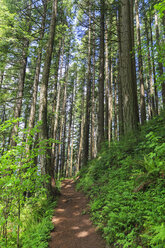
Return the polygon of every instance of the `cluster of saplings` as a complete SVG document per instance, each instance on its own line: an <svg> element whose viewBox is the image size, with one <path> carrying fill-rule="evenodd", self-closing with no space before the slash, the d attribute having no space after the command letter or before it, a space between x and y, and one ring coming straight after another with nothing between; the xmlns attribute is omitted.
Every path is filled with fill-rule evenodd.
<svg viewBox="0 0 165 248"><path fill-rule="evenodd" d="M37 247L46 248L48 245L48 238L53 227L51 220L56 202L51 200L46 189L46 185L49 181L47 176L43 175L38 160L38 167L36 163L38 156L46 151L48 142L47 141L36 144L33 143L34 137L39 131L40 124L38 124L29 133L28 130L19 128L18 131L18 135L13 138L15 142L15 146L10 146L10 143L6 148L0 150L1 155L0 160L0 239L0 247L5 248L23 247L24 248ZM1 139L4 135L8 135L11 131L13 127L19 120L12 120L6 121L0 125L0 135Z"/></svg>

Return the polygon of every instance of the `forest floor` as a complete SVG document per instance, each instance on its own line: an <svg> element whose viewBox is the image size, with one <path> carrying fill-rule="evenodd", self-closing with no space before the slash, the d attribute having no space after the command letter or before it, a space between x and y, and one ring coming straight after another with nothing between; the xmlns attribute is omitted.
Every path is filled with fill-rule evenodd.
<svg viewBox="0 0 165 248"><path fill-rule="evenodd" d="M51 235L51 240L49 243L49 248L106 248L105 241L101 237L101 236L96 229L92 224L89 214L87 214L88 208L88 202L86 198L82 192L76 192L75 188L75 184L73 180L65 180L62 182L61 195L59 199L57 208L55 210L55 214L52 220L55 227Z"/></svg>

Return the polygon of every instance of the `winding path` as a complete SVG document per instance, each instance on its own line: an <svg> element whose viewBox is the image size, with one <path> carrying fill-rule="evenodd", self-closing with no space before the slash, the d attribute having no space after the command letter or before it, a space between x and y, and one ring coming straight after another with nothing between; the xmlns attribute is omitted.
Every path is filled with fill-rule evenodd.
<svg viewBox="0 0 165 248"><path fill-rule="evenodd" d="M51 234L51 240L49 243L49 248L106 248L105 242L92 224L90 220L89 215L85 213L87 206L87 201L83 193L75 191L75 186L73 180L66 180L62 182L62 187L61 191L62 195L59 199L58 206L55 211L55 215L52 220L55 226L54 230Z"/></svg>

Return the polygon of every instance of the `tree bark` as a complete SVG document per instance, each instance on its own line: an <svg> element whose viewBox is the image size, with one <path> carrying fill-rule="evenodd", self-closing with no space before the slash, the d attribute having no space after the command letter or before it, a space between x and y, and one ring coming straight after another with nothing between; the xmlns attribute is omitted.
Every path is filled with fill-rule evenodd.
<svg viewBox="0 0 165 248"><path fill-rule="evenodd" d="M108 93L109 91L108 98L108 139L109 143L111 142L112 138L112 127L113 111L113 71L112 56L110 56L109 61L109 68L110 66L109 71L110 69L109 74L109 78ZM111 50L110 51L111 53Z"/></svg>
<svg viewBox="0 0 165 248"><path fill-rule="evenodd" d="M115 76L113 85L114 87L114 139L117 140L118 134L118 127L117 124L118 122L117 115L118 117L117 112L117 79Z"/></svg>
<svg viewBox="0 0 165 248"><path fill-rule="evenodd" d="M74 122L73 120L72 133L72 138L71 151L70 165L70 173L69 174L71 178L73 175L73 153L74 139ZM73 119L74 121L74 118Z"/></svg>
<svg viewBox="0 0 165 248"><path fill-rule="evenodd" d="M139 123L139 109L138 105L137 88L137 84L136 73L136 69L135 52L135 51L134 32L134 13L133 9L134 1L130 0L129 1L129 5L130 13L129 17L130 23L130 28L131 32L130 36L131 38L131 61L132 71L131 69L132 74L133 82L132 80L133 86L133 96L134 110L136 119L136 123Z"/></svg>
<svg viewBox="0 0 165 248"><path fill-rule="evenodd" d="M131 25L132 25L130 9L130 0L122 0L121 3L121 10L120 23L121 45L121 80L122 90L123 110L124 132L124 134L128 134L130 131L138 129L137 128L138 123L137 120L137 114L135 100L135 89L134 89L136 82L134 82L135 78L134 77L134 72L132 71L134 66L132 66L133 61L132 58L132 36L131 31L132 33L132 29Z"/></svg>
<svg viewBox="0 0 165 248"><path fill-rule="evenodd" d="M38 91L38 87L40 72L41 65L42 53L42 46L43 45L39 44L37 60L36 66L34 79L33 86L33 90L32 101L30 110L29 125L29 131L34 127L35 115L36 111L37 95ZM42 18L41 32L40 37L40 43L41 43L44 36L45 30L46 15L47 7L47 0L44 3L44 10Z"/></svg>
<svg viewBox="0 0 165 248"><path fill-rule="evenodd" d="M96 43L95 30L95 13L94 11L93 20L93 27L92 31L93 43L93 71L92 88L92 98L91 115L91 136L90 153L90 158L93 159L96 155L96 150L95 146L96 142L95 129L95 83L96 75L95 70L96 70L95 66L96 58L95 60L96 52L96 48L95 41Z"/></svg>
<svg viewBox="0 0 165 248"><path fill-rule="evenodd" d="M65 174L66 174L64 170L65 170L65 157L66 143L66 125L67 117L65 114L64 123L63 138L62 147L61 156L60 171L60 176L65 176ZM66 107L67 109L67 106Z"/></svg>
<svg viewBox="0 0 165 248"><path fill-rule="evenodd" d="M69 60L68 63L66 67L66 73L64 85L63 90L63 99L62 110L60 124L59 140L61 143L62 139L62 136L65 122L66 108L67 92L67 88L68 76L68 72ZM60 168L60 172L61 170L59 162L61 160L59 160L61 152L61 146L63 145L59 144L58 145L58 152L56 162L56 168Z"/></svg>
<svg viewBox="0 0 165 248"><path fill-rule="evenodd" d="M53 137L54 136L53 131L54 133L54 128L55 118L57 102L58 94L58 81L60 80L58 80L60 64L60 60L63 61L64 51L64 43L61 38L59 41L59 46L57 54L56 62L55 67L55 79L54 88L53 97L52 108L52 112L51 129L51 137ZM62 70L62 66L60 70L60 71ZM62 44L63 42L63 46L62 48ZM62 74L61 71L60 74Z"/></svg>
<svg viewBox="0 0 165 248"><path fill-rule="evenodd" d="M155 103L154 110L154 115L158 115L158 95L157 88L156 73L155 64L154 49L153 40L152 29L152 25L151 14L150 12L150 17L149 21L150 27L150 34L151 44L151 48L152 64L153 77L154 83L154 99Z"/></svg>
<svg viewBox="0 0 165 248"><path fill-rule="evenodd" d="M88 36L88 66L87 83L87 87L86 104L86 110L85 117L84 132L83 149L83 165L86 165L88 161L89 153L89 134L90 120L91 102L91 80L92 82L91 73L91 58L92 56L91 51L92 53L91 44L92 44L91 37L91 8L89 3L89 19Z"/></svg>
<svg viewBox="0 0 165 248"><path fill-rule="evenodd" d="M109 31L108 33L108 23L106 20L105 27L105 84L106 88L105 103L105 138L110 142L112 138L112 119L113 103L113 99L112 80L113 75L112 58L111 52L112 50L112 43L109 50L108 47L108 40L111 40L111 26ZM110 20L110 25L111 25L112 17ZM108 34L109 33L109 36Z"/></svg>
<svg viewBox="0 0 165 248"><path fill-rule="evenodd" d="M21 66L19 76L17 93L16 102L14 112L14 118L16 119L20 117L21 115L22 108L22 104L24 92L24 87L26 72L27 63L29 44L29 39L25 38L22 45L23 47L22 55L20 63L21 63ZM29 0L27 10L27 15L28 17L26 21L27 21L28 32L30 33L31 31L31 19L30 21L31 15L31 0ZM19 122L17 122L14 126L11 135L10 145L13 146L17 145L16 144L13 138L13 136L17 134Z"/></svg>
<svg viewBox="0 0 165 248"><path fill-rule="evenodd" d="M136 27L137 39L137 43L138 49L137 47L138 53L138 63L139 71L140 89L140 105L141 119L141 123L144 124L146 120L146 114L145 97L144 83L143 72L143 62L142 58L141 41L140 27L139 16L139 4L138 0L135 0L135 4L136 18Z"/></svg>
<svg viewBox="0 0 165 248"><path fill-rule="evenodd" d="M41 141L43 140L47 140L48 139L48 135L47 114L47 100L48 84L50 71L52 55L54 44L55 30L56 26L57 10L57 0L53 0L52 8L52 12L50 28L48 42L46 51L46 55L44 65L42 81L41 86L40 98L39 115L39 120L42 121L41 127L40 134L39 136ZM51 163L50 156L50 151L48 148L45 153L40 155L41 164L41 168L45 169L45 173L49 175L50 179L47 185L47 188L49 193L51 197L54 197L55 191L54 167ZM49 155L49 158L46 156ZM42 150L42 145L41 148Z"/></svg>
<svg viewBox="0 0 165 248"><path fill-rule="evenodd" d="M155 110L154 92L153 88L152 71L151 60L150 49L148 28L147 22L147 18L146 16L144 20L145 22L145 31L147 42L147 50L148 66L149 77L148 84L148 111L149 119L151 119L153 117Z"/></svg>
<svg viewBox="0 0 165 248"><path fill-rule="evenodd" d="M121 25L120 22L120 15L121 9L119 6L119 9L116 14L117 24L118 41L119 56L118 67L118 98L119 117L119 139L121 139L121 138L124 134L124 127L123 112L123 108L122 93L121 76L122 72L121 61L121 37L120 28L121 30L120 25Z"/></svg>
<svg viewBox="0 0 165 248"><path fill-rule="evenodd" d="M72 123L73 117L73 108L74 96L74 92L75 88L74 90L75 85L73 85L72 95L71 98L70 109L69 113L70 111L69 122L68 136L68 140L67 153L66 168L66 177L70 176L69 175L69 166L70 154L70 150L71 134Z"/></svg>
<svg viewBox="0 0 165 248"><path fill-rule="evenodd" d="M105 0L100 0L100 4L101 8L100 13L101 13L100 20L100 62L99 81L99 103L98 122L98 150L100 150L101 146L101 144L104 140L104 81L105 77L104 68L105 63L104 54L104 48L105 26L104 28L105 18L104 14L105 12Z"/></svg>
<svg viewBox="0 0 165 248"><path fill-rule="evenodd" d="M155 14L155 18L156 32L156 39L158 51L158 66L159 76L162 77L163 77L163 65L160 59L162 55L160 54L161 52L160 37L159 31L158 20L157 14ZM165 109L165 82L163 79L161 83L162 91L162 98L163 106ZM165 21L165 18L164 19Z"/></svg>
<svg viewBox="0 0 165 248"><path fill-rule="evenodd" d="M109 97L109 61L108 44L108 28L107 21L106 19L105 26L105 88L106 86L105 93L106 91L105 98L105 139L108 140L108 127L109 111L109 107L108 103Z"/></svg>
<svg viewBox="0 0 165 248"><path fill-rule="evenodd" d="M53 110L55 109L55 113L56 115L54 119L53 117L52 124L53 131L52 134L52 138L56 140L57 130L58 126L59 114L60 101L61 91L61 83L60 81L62 77L63 69L64 52L64 39L63 41L63 45L62 50L61 61L60 70L59 81L57 93L57 99L54 103ZM56 151L55 150L56 145L54 142L52 145L51 158L51 162L53 167L55 164L55 155Z"/></svg>
<svg viewBox="0 0 165 248"><path fill-rule="evenodd" d="M84 85L81 87L83 87L82 94L82 98L81 103L82 101L82 106L80 118L81 122L80 127L80 138L79 142L78 155L77 167L76 172L79 172L80 169L82 164L82 155L83 143L84 127L85 118L84 113ZM83 80L85 81L85 79ZM83 83L85 84L85 82Z"/></svg>

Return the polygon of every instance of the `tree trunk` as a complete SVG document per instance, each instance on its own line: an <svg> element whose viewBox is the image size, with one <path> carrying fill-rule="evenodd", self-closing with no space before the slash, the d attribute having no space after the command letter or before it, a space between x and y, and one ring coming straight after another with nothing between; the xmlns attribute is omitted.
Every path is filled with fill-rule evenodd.
<svg viewBox="0 0 165 248"><path fill-rule="evenodd" d="M84 113L84 86L83 84L82 97L82 101L81 99L82 105L82 106L80 118L81 122L80 129L80 138L79 143L78 156L77 167L76 172L79 172L80 169L82 164L82 155L83 143L84 127L85 118ZM84 83L85 85L85 82Z"/></svg>
<svg viewBox="0 0 165 248"><path fill-rule="evenodd" d="M69 114L70 112L69 123L68 138L68 142L67 153L66 168L66 177L70 176L69 175L69 166L70 154L70 150L71 134L72 123L73 117L73 110L74 94L74 89L75 85L73 85L72 95L71 99L70 108Z"/></svg>
<svg viewBox="0 0 165 248"><path fill-rule="evenodd" d="M1 145L1 149L0 156L2 156L4 152L6 143L6 138L7 138L5 134L3 134L3 137L1 143L2 141ZM6 115L6 109L4 104L3 106L3 112L1 118L1 123L4 123L6 119L5 117Z"/></svg>
<svg viewBox="0 0 165 248"><path fill-rule="evenodd" d="M104 22L105 4L105 0L100 0L101 11L100 22L100 63L99 80L99 104L98 121L98 150L100 150L101 146L101 144L104 140L104 77L105 79L104 70L104 63L105 65L104 56L104 40L105 34Z"/></svg>
<svg viewBox="0 0 165 248"><path fill-rule="evenodd" d="M108 44L108 28L107 21L106 19L105 26L105 85L106 89L105 100L105 139L108 140L108 130L109 132L108 128L109 112L109 103L108 105L109 99L109 94L110 96L109 87L109 80L110 82L109 75L109 61Z"/></svg>
<svg viewBox="0 0 165 248"><path fill-rule="evenodd" d="M112 43L109 50L108 49L108 40L112 41L111 40L111 26L110 27L110 31L108 28L108 23L106 20L105 27L105 84L106 88L105 103L105 138L110 142L112 138L112 117L113 105L113 101L112 80L113 75L112 70L113 70L112 63L112 57L111 53L112 49ZM112 17L110 20L110 26L112 21ZM109 32L109 36L108 34Z"/></svg>
<svg viewBox="0 0 165 248"><path fill-rule="evenodd" d="M63 100L62 111L60 123L59 141L61 142L62 140L62 136L65 122L66 108L67 92L67 88L68 76L68 72L69 60L67 66L66 70L66 74L63 90ZM56 162L56 168L60 168L60 172L61 171L60 164L59 165L59 160L61 152L61 146L63 145L59 144L58 145L58 152Z"/></svg>
<svg viewBox="0 0 165 248"><path fill-rule="evenodd" d="M132 74L133 82L132 80L133 86L133 100L134 106L135 118L136 118L135 122L138 123L139 123L139 109L138 104L137 89L136 72L136 68L135 55L135 51L134 46L135 48L134 35L134 17L133 4L134 4L132 0L129 0L129 4L130 14L129 18L130 22L131 38L131 61L132 71L131 69Z"/></svg>
<svg viewBox="0 0 165 248"><path fill-rule="evenodd" d="M146 114L145 97L144 83L143 72L143 62L142 58L141 41L140 27L139 16L139 5L138 0L135 0L135 4L136 18L136 29L137 37L138 55L138 64L139 70L140 88L140 105L141 119L141 123L144 124L146 120Z"/></svg>
<svg viewBox="0 0 165 248"><path fill-rule="evenodd" d="M161 53L160 36L159 32L158 19L157 14L155 14L155 18L156 32L156 39L158 51L158 64L159 76L162 77L163 77L163 65L160 59L163 56L159 53ZM165 109L165 82L163 79L161 83L162 91L162 98L163 106Z"/></svg>
<svg viewBox="0 0 165 248"><path fill-rule="evenodd" d="M55 108L55 115L56 113L55 120L53 117L52 124L53 131L52 135L52 138L56 140L57 130L58 126L59 114L60 101L61 91L61 84L60 79L62 78L63 68L64 51L64 39L63 41L62 54L61 59L60 72L58 88L57 93L57 99L55 103L54 101L55 106L53 106L53 111ZM56 151L55 150L56 144L54 143L52 144L51 159L51 163L53 167L55 163L55 155Z"/></svg>
<svg viewBox="0 0 165 248"><path fill-rule="evenodd" d="M14 118L16 119L20 117L21 116L22 104L23 97L24 91L24 85L26 72L27 60L27 52L29 45L29 41L26 41L22 56L21 65L20 73L19 77L18 86L17 94L17 98L14 111ZM14 140L13 141L13 136L17 134L18 130L19 121L14 126L11 135L10 145L13 146L17 145L16 144Z"/></svg>
<svg viewBox="0 0 165 248"><path fill-rule="evenodd" d="M65 176L65 170L64 172L65 162L65 157L66 143L66 121L67 117L65 113L64 124L63 138L62 147L61 156L60 171L60 176ZM67 109L67 106L66 107Z"/></svg>
<svg viewBox="0 0 165 248"><path fill-rule="evenodd" d="M135 100L135 92L134 88L136 83L133 81L135 80L134 76L132 63L133 63L132 57L131 52L132 54L132 29L131 25L132 25L130 9L130 1L128 0L122 0L121 3L120 29L121 39L121 80L122 90L123 110L124 130L124 134L128 134L131 131L137 129L137 114Z"/></svg>
<svg viewBox="0 0 165 248"><path fill-rule="evenodd" d="M89 4L89 19L88 36L88 66L87 83L87 87L86 104L85 122L84 128L84 132L83 149L83 165L86 165L88 161L89 151L89 134L90 120L91 102L91 56L92 58L91 50L92 52L91 45L92 44L91 37L91 8Z"/></svg>
<svg viewBox="0 0 165 248"><path fill-rule="evenodd" d="M16 119L20 117L21 116L22 104L24 91L24 87L26 72L27 61L29 45L29 41L30 40L26 39L25 40L23 43L23 48L22 55L20 63L21 65L19 77L18 84L17 94L15 107L14 112L14 118ZM31 17L31 0L29 0L28 3L29 3L27 9L27 15L28 17L26 21L27 21L28 32L30 33L31 31L31 21L30 23ZM16 144L12 137L17 134L19 122L14 125L11 135L10 145L12 146L16 145Z"/></svg>
<svg viewBox="0 0 165 248"><path fill-rule="evenodd" d="M64 51L64 44L63 42L62 39L60 39L59 44L59 46L56 58L55 71L55 77L54 90L53 95L52 112L51 129L51 136L52 138L54 136L53 131L54 133L54 128L55 118L56 110L58 95L58 82L59 70L60 64L60 60L63 61ZM62 66L60 70L61 71L62 71ZM62 42L63 44L63 48L62 46ZM62 73L63 72L60 72L61 75ZM63 64L62 62L61 64Z"/></svg>
<svg viewBox="0 0 165 248"><path fill-rule="evenodd" d="M6 65L7 55L5 55L3 59L4 62L3 63L1 66L0 71L0 91L4 80L5 71Z"/></svg>
<svg viewBox="0 0 165 248"><path fill-rule="evenodd" d="M53 50L55 33L56 24L57 12L57 0L54 0L52 6L52 12L50 28L48 42L46 51L46 55L44 65L42 81L41 88L40 97L39 116L39 120L42 121L40 133L40 138L42 142L42 140L46 140L48 139L48 135L47 114L47 98L48 84L50 71L52 54ZM47 185L47 188L49 193L51 197L54 197L55 189L54 168L55 167L51 164L51 160L46 156L49 155L50 157L50 150L48 149L43 153L45 154L40 155L41 162L41 166L45 171L45 173L49 175L50 179ZM42 150L42 146L41 144L41 148Z"/></svg>
<svg viewBox="0 0 165 248"><path fill-rule="evenodd" d="M120 14L121 8L118 9L120 10L116 13L117 25L118 41L119 56L118 67L118 97L119 119L119 140L124 134L124 126L123 122L124 124L123 115L123 107L122 94L121 77L122 72L121 69L121 42L120 25L121 25L120 22Z"/></svg>
<svg viewBox="0 0 165 248"><path fill-rule="evenodd" d="M118 122L117 118L118 114L117 116L117 79L115 76L114 81L114 85L113 83L114 89L114 139L117 140L118 133L117 124L117 120Z"/></svg>
<svg viewBox="0 0 165 248"><path fill-rule="evenodd" d="M154 112L155 110L154 114L158 115L158 94L157 89L156 74L155 64L154 51L153 38L152 31L152 27L151 12L150 14L150 18L149 23L150 21L149 25L150 23L150 32L151 44L151 48L152 64L153 77L154 83L154 94L155 100L154 98L155 103Z"/></svg>
<svg viewBox="0 0 165 248"><path fill-rule="evenodd" d="M95 64L96 47L95 42L96 42L95 39L96 38L95 35L95 24L93 23L92 35L93 39L93 71L92 88L92 98L91 115L91 136L90 153L90 158L93 159L96 155L95 142L96 144L95 129L95 76L96 78L95 73L95 69L96 71ZM94 11L93 22L95 22L95 13Z"/></svg>
<svg viewBox="0 0 165 248"><path fill-rule="evenodd" d="M149 77L148 86L148 97L149 103L148 101L149 109L149 119L151 119L153 117L155 110L154 93L153 86L152 74L151 59L150 52L149 41L149 37L147 21L147 17L145 17L145 31L147 42L147 50L148 66Z"/></svg>
<svg viewBox="0 0 165 248"><path fill-rule="evenodd" d="M109 74L109 78L108 93L109 91L108 98L108 139L109 143L111 142L112 138L112 127L113 111L113 71L112 58L110 55L109 62L110 69ZM111 50L110 51L111 53Z"/></svg>
<svg viewBox="0 0 165 248"><path fill-rule="evenodd" d="M74 122L73 120L72 133L72 139L71 152L70 165L70 173L69 174L71 178L73 175L73 152L74 138Z"/></svg>
<svg viewBox="0 0 165 248"><path fill-rule="evenodd" d="M38 87L40 72L41 65L42 53L42 45L40 44L39 43L38 54L36 66L34 79L33 86L33 91L31 107L30 111L29 124L29 131L34 127L35 115L36 111L37 95L38 91ZM41 32L40 37L40 43L41 43L44 36L45 30L46 13L47 9L47 0L44 3L44 10L42 18Z"/></svg>
<svg viewBox="0 0 165 248"><path fill-rule="evenodd" d="M163 107L165 110L165 81L163 81L162 86L162 95ZM165 35L165 11L162 13L164 13L162 22L163 26L164 33L163 31L164 37ZM165 72L165 68L163 65L163 75ZM163 38L163 45L165 41L165 38Z"/></svg>

